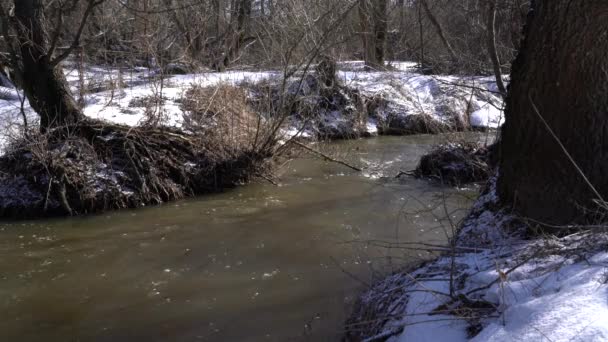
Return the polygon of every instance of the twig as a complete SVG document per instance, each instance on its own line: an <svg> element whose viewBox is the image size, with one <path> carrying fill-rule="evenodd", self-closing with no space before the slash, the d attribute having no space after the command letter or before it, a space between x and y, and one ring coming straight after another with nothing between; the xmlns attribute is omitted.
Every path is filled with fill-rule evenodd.
<svg viewBox="0 0 608 342"><path fill-rule="evenodd" d="M347 167L359 172L363 171L362 169L352 165L344 161L333 158L326 154L317 150L311 148L301 143L294 140L293 140L289 142L308 151L318 155L324 158L325 160L340 164Z"/></svg>
<svg viewBox="0 0 608 342"><path fill-rule="evenodd" d="M606 203L602 196L588 178L576 162L558 137L541 114L539 110L532 99L531 92L529 92L528 95L529 100L535 112L552 137L555 139L559 146L563 151L566 156L576 169L578 173L579 173L595 195L602 203Z"/></svg>
<svg viewBox="0 0 608 342"><path fill-rule="evenodd" d="M399 173L394 177L396 178L400 178L402 176L415 176L415 171L411 170L413 171L399 171Z"/></svg>
<svg viewBox="0 0 608 342"><path fill-rule="evenodd" d="M270 183L275 186L279 186L279 184L269 177L263 174L259 174L257 175Z"/></svg>

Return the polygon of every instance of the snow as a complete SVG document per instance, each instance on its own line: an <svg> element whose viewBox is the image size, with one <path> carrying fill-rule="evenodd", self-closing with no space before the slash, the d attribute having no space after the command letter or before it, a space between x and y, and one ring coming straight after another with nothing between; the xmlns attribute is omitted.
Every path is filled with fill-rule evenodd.
<svg viewBox="0 0 608 342"><path fill-rule="evenodd" d="M590 259L595 266L578 263L564 267L557 271L537 276L525 276L521 279L507 284L506 301L507 310L503 314L506 323L493 322L472 341L530 341L534 340L567 341L608 341L608 287L601 282L608 266L608 253L598 253ZM489 291L488 296L499 296L498 289L496 285Z"/></svg>
<svg viewBox="0 0 608 342"><path fill-rule="evenodd" d="M471 112L469 120L471 126L476 127L498 128L503 123L502 104L502 99L492 90L496 85L493 77L467 77L423 75L408 71L367 72L346 71L340 71L338 76L346 85L362 91L361 93L370 97L379 96L390 101L383 116L394 114L399 116L408 115L426 114L442 122L449 122L455 115L464 116L467 112Z"/></svg>
<svg viewBox="0 0 608 342"><path fill-rule="evenodd" d="M481 341L608 341L608 237L607 233L583 232L560 238L550 236L529 240L524 239L520 229L512 229L518 225L507 213L488 210L496 203L496 193L492 190L480 198L457 238L457 247L460 251L453 259L447 255L409 272L389 276L361 298L372 306L388 296L387 290L401 293L397 299L393 299L390 308L378 315L400 317L386 323L380 335L390 336L389 342L431 341L436 342ZM489 310L465 311L467 318L445 308L461 308L464 302L461 296L491 305ZM450 297L449 275L454 261L454 295ZM480 331L474 336L469 336L467 328L478 324Z"/></svg>
<svg viewBox="0 0 608 342"><path fill-rule="evenodd" d="M471 125L475 127L483 127L498 128L503 122L503 113L501 108L489 103L483 103L478 101L476 105L480 108L471 114Z"/></svg>
<svg viewBox="0 0 608 342"><path fill-rule="evenodd" d="M602 282L608 266L608 254L603 252L593 256L591 265L581 262L542 272L528 263L521 267L531 273L521 272L502 284L496 284L486 291L484 299L506 309L502 312L498 312L498 317L487 320L486 325L480 334L469 340L466 333L467 322L454 316L440 315L414 315L435 310L444 299L429 293L414 295L409 299L406 314L412 316L401 323L407 325L401 335L392 339L393 342L425 341L441 342L466 341L482 342L489 341L608 341L608 286ZM488 280L498 278L497 270L487 270L476 277L478 282L470 281L475 287L487 284ZM447 292L446 284L428 281L417 285L421 288ZM483 257L477 260L470 254L468 262L484 262ZM459 262L464 260L458 257Z"/></svg>
<svg viewBox="0 0 608 342"><path fill-rule="evenodd" d="M464 280L455 293L465 295L471 300L488 302L494 306L491 314L484 314L477 318L481 330L474 338L468 339L467 329L472 323L450 312L438 314L432 312L442 305L454 305L449 300L450 285L448 281L452 258L445 256L411 272L390 277L378 286L395 288L394 282L404 294L392 303L390 314L398 317L386 323L382 336L391 336L389 341L553 341L608 341L608 252L608 237L602 234L582 233L566 237L524 240L509 214L488 210L496 200L495 192L491 191L481 197L471 217L461 229L456 240L459 252L453 259L458 279ZM440 120L447 120L450 114L470 112L471 126L496 128L503 122L502 101L495 93L496 85L491 77L426 76L413 72L414 63L391 63L395 71L361 72L363 62L343 62L338 77L347 85L355 88L365 95L391 99L386 110L405 115L429 114ZM220 73L204 73L166 77L163 85L150 79L156 72L145 69L125 70L89 67L82 78L87 86L99 90L85 95L85 115L131 126L142 122L146 108L132 105L139 99L155 95L163 98L162 112L168 125L180 126L182 116L178 101L190 85L212 86L226 84L253 83L280 77L280 73L271 71L232 71ZM10 141L10 137L21 128L21 94L14 89L0 86L0 150ZM75 70L66 69L66 76L76 95L81 78ZM338 126L344 120L333 112L326 119L328 125ZM30 195L0 192L0 198L17 200ZM300 133L296 123L285 129L286 136L290 137ZM365 125L369 133L378 134L377 123L372 119ZM26 102L23 109L31 122L35 122L36 116ZM363 298L372 304L376 297L373 290ZM593 240L593 246L584 245Z"/></svg>
<svg viewBox="0 0 608 342"><path fill-rule="evenodd" d="M414 62L402 61L388 61L384 63L386 64L388 70L402 71L413 72L419 63ZM365 62L361 60L359 61L344 61L338 62L338 66L340 70L355 71L365 71Z"/></svg>
<svg viewBox="0 0 608 342"><path fill-rule="evenodd" d="M11 138L18 134L23 121L21 111L21 101L23 94L17 91L13 88L4 87L0 87L0 152L10 142ZM35 112L34 114L26 100L25 102L24 111L30 120L36 120Z"/></svg>
<svg viewBox="0 0 608 342"><path fill-rule="evenodd" d="M80 97L80 89L84 88L83 94L84 112L89 117L132 126L141 124L145 118L146 111L158 114L165 125L180 127L183 120L179 102L186 90L193 85L205 86L251 84L267 80L280 80L282 74L277 71L245 71L207 72L184 75L166 76L161 83L158 77L158 71L144 68L125 69L94 66L86 66L81 74L74 64L66 64L64 68L67 80L76 98ZM364 65L362 61L339 62L338 77L348 86L355 88L368 97L378 96L387 100L388 105L377 113L377 117L371 117L364 127L368 135L377 135L381 119L391 115L400 117L425 113L440 121L447 122L455 115L463 116L467 111L471 112L470 122L472 126L496 128L502 123L501 99L491 92L496 87L492 77L425 76L415 73L415 62L389 62L392 71L372 72L363 72ZM0 87L0 151L5 147L11 134L18 131L22 122L19 95L15 89ZM328 117L321 120L329 127L348 128L343 118L330 113ZM24 109L30 123L36 123L38 119L25 100ZM286 135L300 131L300 127L285 127ZM160 105L154 105L151 98L164 99ZM291 124L298 124L298 120L291 120ZM470 87L479 89L474 91Z"/></svg>
<svg viewBox="0 0 608 342"><path fill-rule="evenodd" d="M153 97L163 98L164 102L160 108L150 108L153 110L162 111L162 115L166 118L164 124L179 127L182 122L182 112L178 102L188 88L194 85L205 87L210 86L216 86L221 84L236 85L240 83L255 83L278 76L276 72L265 71L263 72L231 71L220 73L213 72L184 75L169 76L161 83L159 79L154 80L150 79L156 73L144 71L140 73L126 75L121 78L129 77L125 88L112 91L107 91L88 95L86 99L85 115L90 117L133 126L142 122L146 108L129 106L135 100ZM92 79L99 78L99 73L86 76ZM71 83L77 81L77 76L71 79ZM117 71L112 70L111 75L116 75ZM108 78L116 80L117 76ZM108 75L107 72L100 75Z"/></svg>

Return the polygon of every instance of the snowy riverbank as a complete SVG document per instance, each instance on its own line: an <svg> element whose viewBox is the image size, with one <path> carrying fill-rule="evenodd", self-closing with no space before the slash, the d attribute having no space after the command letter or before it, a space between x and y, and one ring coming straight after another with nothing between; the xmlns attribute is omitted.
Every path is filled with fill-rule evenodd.
<svg viewBox="0 0 608 342"><path fill-rule="evenodd" d="M288 135L297 132L305 136L354 136L402 133L412 134L410 126L416 128L423 120L414 120L424 117L440 127L461 126L476 128L497 128L502 122L502 101L496 93L496 86L492 77L468 76L430 76L416 73L413 63L393 62L393 71L377 72L363 72L361 62L344 62L339 64L337 79L348 89L355 91L370 102L375 102L366 107L364 121L353 125L349 110L333 109L322 111L305 127L301 127L302 120L289 120L283 132ZM158 111L164 125L180 128L183 122L182 99L187 89L193 86L210 87L220 85L250 85L262 82L279 83L282 73L275 71L248 71L206 72L194 74L166 76L161 83L156 72L145 68L124 69L87 66L82 73L73 65L66 65L64 70L69 84L77 99L84 104L84 112L89 117L132 126L138 125L146 120L146 111ZM9 136L22 122L22 95L10 88L0 86L0 147L5 144ZM25 100L23 110L31 123L38 119ZM150 101L153 97L163 99L154 103L154 108L150 108ZM301 95L310 97L304 88Z"/></svg>
<svg viewBox="0 0 608 342"><path fill-rule="evenodd" d="M525 238L525 228L512 217L497 209L495 192L491 190L480 198L456 237L454 251L412 270L391 275L363 295L349 327L357 337L367 341L403 341L434 342L451 341L608 341L608 234L582 232L559 238L550 236L532 239Z"/></svg>

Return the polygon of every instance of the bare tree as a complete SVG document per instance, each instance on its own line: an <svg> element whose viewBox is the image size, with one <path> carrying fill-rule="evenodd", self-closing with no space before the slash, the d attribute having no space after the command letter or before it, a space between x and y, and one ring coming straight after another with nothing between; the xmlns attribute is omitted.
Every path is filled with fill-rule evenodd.
<svg viewBox="0 0 608 342"><path fill-rule="evenodd" d="M488 50L492 64L497 85L499 91L504 98L507 93L502 77L501 65L496 46L496 33L495 29L496 25L496 17L497 11L496 0L488 0L487 30L488 42Z"/></svg>
<svg viewBox="0 0 608 342"><path fill-rule="evenodd" d="M4 18L9 18L4 36L9 40L8 44L13 54L11 59L13 68L19 76L23 88L31 106L41 117L41 129L45 130L51 127L69 124L82 120L84 116L73 97L69 89L64 74L58 65L65 59L78 47L87 19L95 8L105 0L86 0L84 11L75 34L69 46L60 54L55 54L62 32L63 21L60 15L51 35L48 31L48 24L45 12L45 6L42 0L19 0L14 2L14 12L8 10L3 4L1 9ZM71 10L82 2L77 0L70 3L71 9L64 4L58 4L60 10Z"/></svg>
<svg viewBox="0 0 608 342"><path fill-rule="evenodd" d="M388 23L387 11L388 9L388 0L378 0L374 1L366 0L359 0L359 12L361 27L361 34L363 45L364 58L366 67L377 70L384 68L386 44Z"/></svg>
<svg viewBox="0 0 608 342"><path fill-rule="evenodd" d="M218 41L222 49L220 54L213 63L214 70L222 71L238 60L243 49L257 39L249 34L252 11L252 0L233 0L231 7L232 11L230 24L222 39Z"/></svg>
<svg viewBox="0 0 608 342"><path fill-rule="evenodd" d="M447 37L443 28L441 24L437 19L430 8L428 4L427 0L420 0L423 8L428 17L430 21L433 25L436 31L439 38L440 38L448 53L452 62L457 62L457 56L455 51Z"/></svg>

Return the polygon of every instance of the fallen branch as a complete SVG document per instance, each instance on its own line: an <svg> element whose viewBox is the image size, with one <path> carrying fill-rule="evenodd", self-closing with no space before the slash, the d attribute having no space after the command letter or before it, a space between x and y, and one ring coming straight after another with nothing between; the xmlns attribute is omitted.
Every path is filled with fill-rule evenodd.
<svg viewBox="0 0 608 342"><path fill-rule="evenodd" d="M271 184L275 186L279 186L279 184L271 178L270 177L260 173L260 174L256 175L263 179L267 181Z"/></svg>
<svg viewBox="0 0 608 342"><path fill-rule="evenodd" d="M293 140L289 142L293 144L294 144L308 151L318 155L324 158L325 160L340 164L347 167L359 172L363 171L362 169L352 165L344 161L333 158L324 153L317 150L311 148L299 142Z"/></svg>
<svg viewBox="0 0 608 342"><path fill-rule="evenodd" d="M415 176L415 171L401 171L394 177L397 179L401 177L402 176Z"/></svg>

